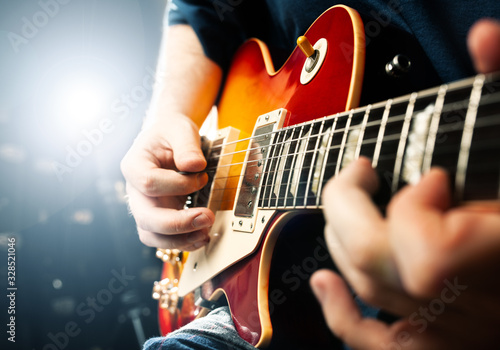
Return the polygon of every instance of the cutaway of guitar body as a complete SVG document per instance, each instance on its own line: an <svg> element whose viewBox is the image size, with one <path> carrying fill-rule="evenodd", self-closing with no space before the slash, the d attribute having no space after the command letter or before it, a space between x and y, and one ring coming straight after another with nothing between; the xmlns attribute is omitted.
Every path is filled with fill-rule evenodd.
<svg viewBox="0 0 500 350"><path fill-rule="evenodd" d="M218 108L219 112L219 128L231 126L251 134L258 116L282 107L290 112L289 119L285 121L284 126L296 124L323 116L345 111L358 106L362 86L365 54L363 22L355 10L340 5L331 8L322 14L304 34L312 44L325 37L329 43L327 55L318 75L307 85L300 84L300 76L306 57L297 47L283 66L276 72L274 68L268 48L262 41L255 39L248 41L235 55Z"/></svg>

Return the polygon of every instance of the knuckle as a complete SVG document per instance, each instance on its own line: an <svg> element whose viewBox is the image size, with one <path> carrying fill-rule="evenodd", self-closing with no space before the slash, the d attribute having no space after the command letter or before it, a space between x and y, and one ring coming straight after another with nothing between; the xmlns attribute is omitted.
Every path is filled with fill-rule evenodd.
<svg viewBox="0 0 500 350"><path fill-rule="evenodd" d="M141 178L140 182L140 186L141 188L143 193L149 196L153 196L157 193L158 189L157 182L154 176L149 172L145 174Z"/></svg>
<svg viewBox="0 0 500 350"><path fill-rule="evenodd" d="M138 231L140 236L142 236L143 232L145 232L149 231L149 220L146 219L145 216L138 214L137 213L134 217Z"/></svg>
<svg viewBox="0 0 500 350"><path fill-rule="evenodd" d="M155 245L152 239L151 238L152 233L142 230L139 227L138 229L138 233L140 242L145 245L149 247L154 247Z"/></svg>
<svg viewBox="0 0 500 350"><path fill-rule="evenodd" d="M162 223L161 227L162 233L169 234L180 234L189 231L190 227L190 221L189 219L182 210L174 214L167 217Z"/></svg>
<svg viewBox="0 0 500 350"><path fill-rule="evenodd" d="M128 177L130 173L129 158L129 154L127 153L122 159L120 162L120 170L126 179Z"/></svg>
<svg viewBox="0 0 500 350"><path fill-rule="evenodd" d="M175 220L174 220L172 224L173 229L175 232L176 233L180 233L184 232L187 225L186 224L182 219L183 218L179 218Z"/></svg>

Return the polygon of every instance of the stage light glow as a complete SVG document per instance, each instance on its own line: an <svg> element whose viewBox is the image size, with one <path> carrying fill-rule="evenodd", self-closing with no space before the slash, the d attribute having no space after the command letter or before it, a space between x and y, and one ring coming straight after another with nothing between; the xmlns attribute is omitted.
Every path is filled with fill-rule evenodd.
<svg viewBox="0 0 500 350"><path fill-rule="evenodd" d="M81 225L88 225L92 223L94 219L94 215L92 211L88 209L82 209L74 212L71 218L73 222L74 222Z"/></svg>
<svg viewBox="0 0 500 350"><path fill-rule="evenodd" d="M60 80L52 98L52 109L54 110L57 121L66 132L78 132L84 128L94 126L99 119L104 118L109 111L110 103L111 89L107 83L95 75L85 76L81 73Z"/></svg>
<svg viewBox="0 0 500 350"><path fill-rule="evenodd" d="M25 160L26 156L26 152L24 148L18 145L6 143L4 144L0 144L0 159L10 163L21 163Z"/></svg>
<svg viewBox="0 0 500 350"><path fill-rule="evenodd" d="M67 90L61 95L60 106L62 114L65 118L69 118L72 122L79 124L85 124L86 121L90 120L94 120L98 118L106 106L106 97L98 83L87 82L76 82L72 84L68 84Z"/></svg>

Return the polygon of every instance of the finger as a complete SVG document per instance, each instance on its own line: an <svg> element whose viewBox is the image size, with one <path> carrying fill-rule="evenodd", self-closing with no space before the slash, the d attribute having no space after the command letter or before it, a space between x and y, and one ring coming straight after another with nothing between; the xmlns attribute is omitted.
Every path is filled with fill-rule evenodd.
<svg viewBox="0 0 500 350"><path fill-rule="evenodd" d="M185 210L177 210L165 208L151 208L151 210L139 213L135 215L137 226L138 226L147 231L168 235L172 235L190 232L212 226L214 219L214 215L209 209L203 208L193 208Z"/></svg>
<svg viewBox="0 0 500 350"><path fill-rule="evenodd" d="M207 208L198 208L182 209L182 200L178 197L167 197L153 198L145 196L134 188L127 185L127 191L129 195L129 204L130 210L136 221L137 226L146 231L164 234L176 234L190 232L212 226L215 219L213 212Z"/></svg>
<svg viewBox="0 0 500 350"><path fill-rule="evenodd" d="M197 128L193 121L186 117L177 117L175 128L167 128L165 136L170 146L172 147L174 160L176 167L179 171L188 172L199 172L205 169L207 163L200 147L201 139Z"/></svg>
<svg viewBox="0 0 500 350"><path fill-rule="evenodd" d="M397 271L386 271L384 265L373 269L377 273L362 271L352 264L350 258L345 252L342 246L335 241L335 236L334 235L332 241L328 243L328 247L337 267L354 291L362 300L368 304L385 310L395 315L404 316L411 314L418 309L419 305L417 301L411 298L401 289L399 281L397 277ZM377 265L377 261L373 261L373 265Z"/></svg>
<svg viewBox="0 0 500 350"><path fill-rule="evenodd" d="M471 57L474 63L476 70L481 73L486 73L493 72L500 69L500 22L490 19L483 19L476 23L470 30L468 38L468 45Z"/></svg>
<svg viewBox="0 0 500 350"><path fill-rule="evenodd" d="M471 211L467 208L459 208L451 209L444 218L445 235L447 238L445 248L448 248L441 255L445 256L448 263L448 269L451 275L455 275L459 273L466 278L474 285L479 285L484 289L492 291L499 288L492 287L499 284L490 278L490 276L497 273L500 260L500 214L486 211ZM480 282L477 284L472 281Z"/></svg>
<svg viewBox="0 0 500 350"><path fill-rule="evenodd" d="M425 321L425 328L422 328L422 322L411 321L406 318L389 325L372 318L363 318L359 310L341 277L330 271L320 270L311 277L310 283L313 291L321 305L324 316L328 326L333 333L353 349L362 350L382 349L429 350L460 349L460 343L456 334L440 332L430 327L432 323Z"/></svg>
<svg viewBox="0 0 500 350"><path fill-rule="evenodd" d="M158 168L151 168L149 169L143 168L143 171L136 177L134 182L130 181L138 190L148 196L154 197L184 195L193 193L204 187L208 182L208 176L206 173L190 174L181 174L175 171Z"/></svg>
<svg viewBox="0 0 500 350"><path fill-rule="evenodd" d="M326 241L330 241L328 235L336 235L340 244L345 248L346 254L350 256L353 264L358 268L365 271L371 271L374 266L373 261L378 262L384 266L387 262L386 236L382 234L386 229L384 221L380 213L371 200L370 194L374 192L378 185L378 180L369 160L361 158L340 172L338 177L326 185L323 195L324 211L327 224L331 229L327 231Z"/></svg>
<svg viewBox="0 0 500 350"><path fill-rule="evenodd" d="M363 319L347 287L341 278L331 271L322 270L315 273L311 278L310 283L313 291L321 305L324 316L328 326L332 332L352 348L359 349L377 349L388 340L391 335L389 327L381 322L371 319Z"/></svg>
<svg viewBox="0 0 500 350"><path fill-rule="evenodd" d="M177 249L185 251L193 251L206 245L209 241L209 229L207 228L188 233L175 235L164 235L148 231L138 228L138 232L141 242L147 246L165 249Z"/></svg>
<svg viewBox="0 0 500 350"><path fill-rule="evenodd" d="M432 297L441 290L444 271L438 271L443 265L444 257L437 254L443 241L444 228L442 218L444 211L448 208L450 201L449 185L447 175L443 170L434 168L422 177L419 183L413 186L408 186L401 190L391 201L387 209L390 243L403 285L410 294L420 298Z"/></svg>
<svg viewBox="0 0 500 350"><path fill-rule="evenodd" d="M143 146L138 146L129 152L122 161L121 168L124 175L128 182L142 193L148 196L154 197L170 195L185 195L196 191L205 186L208 180L208 176L204 173L188 175L180 174L174 170L162 168L158 157L146 149L137 149ZM160 152L156 149L155 152Z"/></svg>

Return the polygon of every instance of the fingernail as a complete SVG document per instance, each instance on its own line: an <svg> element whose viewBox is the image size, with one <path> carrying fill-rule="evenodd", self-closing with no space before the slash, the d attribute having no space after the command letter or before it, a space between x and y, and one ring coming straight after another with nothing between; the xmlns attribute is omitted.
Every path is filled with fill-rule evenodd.
<svg viewBox="0 0 500 350"><path fill-rule="evenodd" d="M192 224L194 228L200 228L207 227L211 225L211 222L209 218L206 214L200 214L193 220Z"/></svg>

